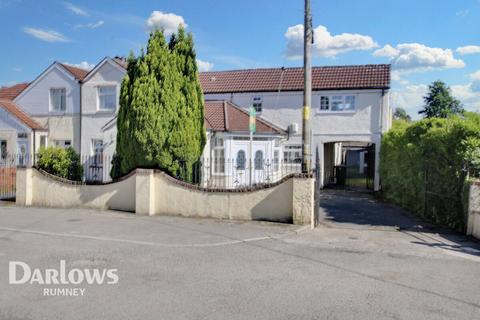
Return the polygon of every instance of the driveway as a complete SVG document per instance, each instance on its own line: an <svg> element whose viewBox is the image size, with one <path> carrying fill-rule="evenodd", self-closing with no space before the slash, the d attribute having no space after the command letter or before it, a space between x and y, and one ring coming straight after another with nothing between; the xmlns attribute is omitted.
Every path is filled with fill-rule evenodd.
<svg viewBox="0 0 480 320"><path fill-rule="evenodd" d="M480 312L480 248L477 243L447 241L440 234L428 239L423 232L409 231L412 235L389 229L381 230L322 227L310 231L286 224L190 219L170 217L140 217L123 213L68 209L21 208L9 206L0 208L0 319L378 319L475 319ZM37 284L8 284L9 261L21 261L38 270L59 269L60 260L66 261L66 269L118 269L119 282L114 284L43 285ZM44 288L69 288L73 286L86 290L82 296L44 296Z"/></svg>
<svg viewBox="0 0 480 320"><path fill-rule="evenodd" d="M319 216L325 219L321 221L322 225L339 228L398 230L396 229L421 231L430 230L434 230L435 226L423 222L406 211L396 206L377 200L372 193L340 189L325 189L320 192L320 209Z"/></svg>

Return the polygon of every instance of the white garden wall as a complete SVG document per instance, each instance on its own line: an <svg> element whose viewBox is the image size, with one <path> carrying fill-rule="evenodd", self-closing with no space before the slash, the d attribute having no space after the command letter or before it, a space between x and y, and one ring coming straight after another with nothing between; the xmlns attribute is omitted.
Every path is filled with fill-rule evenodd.
<svg viewBox="0 0 480 320"><path fill-rule="evenodd" d="M16 201L17 205L30 206L91 208L104 210L109 209L135 212L140 215L167 215L193 217L204 217L224 219L249 220L263 220L281 222L291 222L297 224L314 226L314 179L297 176L289 177L271 186L252 190L208 190L176 180L162 172L148 169L138 169L118 182L99 185L88 185L71 183L32 168L19 168L17 172L17 194Z"/></svg>

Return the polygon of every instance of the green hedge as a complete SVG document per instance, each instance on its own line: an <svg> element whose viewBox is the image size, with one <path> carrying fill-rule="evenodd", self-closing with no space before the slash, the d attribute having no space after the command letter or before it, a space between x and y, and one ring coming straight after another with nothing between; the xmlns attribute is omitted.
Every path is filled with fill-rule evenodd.
<svg viewBox="0 0 480 320"><path fill-rule="evenodd" d="M383 136L380 159L380 170L382 189L387 199L408 209L428 220L461 231L465 230L469 177L477 176L480 171L480 115L475 113L468 113L464 116L457 116L445 119L431 118L412 123L401 121L396 121L392 129Z"/></svg>
<svg viewBox="0 0 480 320"><path fill-rule="evenodd" d="M59 147L48 147L40 149L37 157L36 166L45 171L52 174L69 180L78 181L82 181L83 172L83 168L80 162L80 158L73 148L64 149Z"/></svg>

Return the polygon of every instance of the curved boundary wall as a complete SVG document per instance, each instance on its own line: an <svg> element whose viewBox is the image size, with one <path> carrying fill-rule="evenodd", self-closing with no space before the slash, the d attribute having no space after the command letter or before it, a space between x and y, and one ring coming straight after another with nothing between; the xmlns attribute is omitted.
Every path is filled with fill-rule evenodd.
<svg viewBox="0 0 480 320"><path fill-rule="evenodd" d="M271 186L248 190L209 190L179 181L158 170L146 169L137 169L117 182L99 185L87 185L64 180L33 168L19 168L17 172L17 188L16 205L70 208L108 209L134 212L139 215L167 215L191 217L203 217L225 219L248 220L261 220L314 226L314 197L315 181L312 177L296 176L289 177Z"/></svg>

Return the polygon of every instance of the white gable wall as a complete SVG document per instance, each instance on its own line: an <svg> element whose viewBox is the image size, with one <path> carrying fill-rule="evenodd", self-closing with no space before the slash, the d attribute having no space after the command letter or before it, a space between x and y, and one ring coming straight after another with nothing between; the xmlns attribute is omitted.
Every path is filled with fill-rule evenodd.
<svg viewBox="0 0 480 320"><path fill-rule="evenodd" d="M87 161L87 158L93 155L93 151L92 144L93 140L102 140L104 144L104 155L109 163L115 151L116 147L116 135L117 131L115 119L119 109L119 98L122 81L126 71L112 62L108 61L102 65L91 75L86 80L82 85L82 140L81 153L83 161ZM98 86L107 86L116 85L117 101L117 109L110 111L103 111L98 109Z"/></svg>
<svg viewBox="0 0 480 320"><path fill-rule="evenodd" d="M53 65L32 84L14 100L21 108L44 127L49 131L48 139L50 145L56 140L70 140L76 151L80 152L80 84L67 72L59 65ZM66 88L66 112L52 111L50 105L50 88Z"/></svg>

